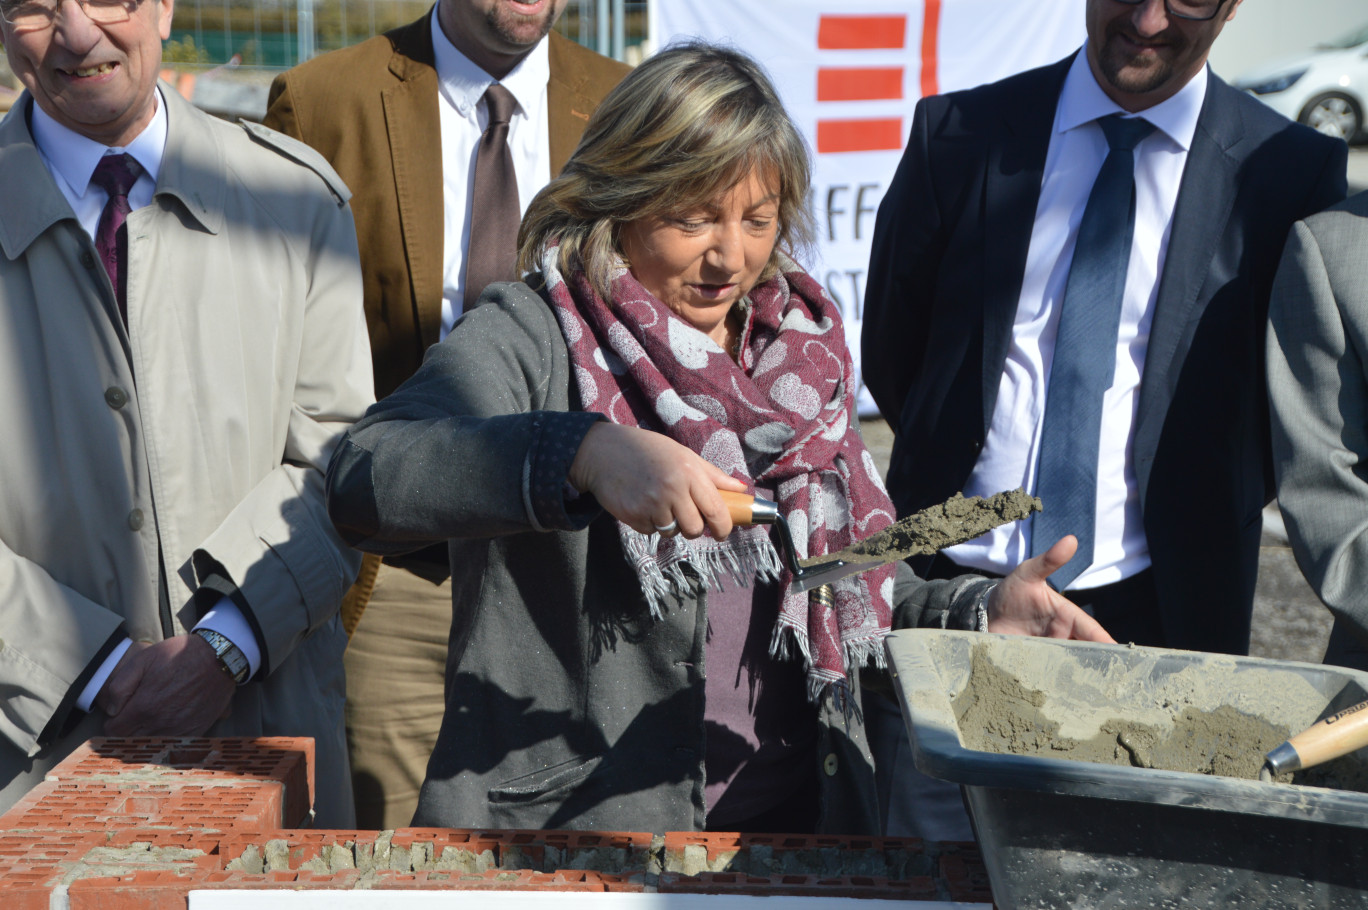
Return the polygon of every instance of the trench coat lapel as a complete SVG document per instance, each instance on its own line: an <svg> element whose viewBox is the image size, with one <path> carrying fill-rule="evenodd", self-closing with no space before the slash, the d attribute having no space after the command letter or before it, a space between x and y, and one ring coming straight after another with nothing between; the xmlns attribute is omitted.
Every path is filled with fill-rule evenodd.
<svg viewBox="0 0 1368 910"><path fill-rule="evenodd" d="M209 233L216 234L222 231L225 219L224 204L227 185L222 176L227 170L223 152L214 135L196 124L186 128L192 116L192 105L168 85L163 84L161 94L167 106L167 139L157 182L156 196L169 195L175 197L189 214Z"/></svg>
<svg viewBox="0 0 1368 910"><path fill-rule="evenodd" d="M52 180L34 144L27 122L27 112L32 100L26 90L0 124L0 173L26 176L6 181L4 193L4 203L0 205L0 249L9 260L17 259L38 236L63 218L75 219L74 213Z"/></svg>
<svg viewBox="0 0 1368 910"><path fill-rule="evenodd" d="M424 349L438 341L440 334L444 231L440 124L438 102L439 87L435 67L430 18L425 16L397 38L389 69L400 81L382 92L382 96L399 210L400 230L416 308L415 315Z"/></svg>
<svg viewBox="0 0 1368 910"><path fill-rule="evenodd" d="M1244 133L1236 105L1222 103L1223 84L1209 76L1208 90L1180 185L1163 273L1159 283L1137 410L1134 451L1139 491L1143 500L1147 488L1149 469L1193 333L1211 296L1204 286L1234 205L1241 161L1237 149Z"/></svg>

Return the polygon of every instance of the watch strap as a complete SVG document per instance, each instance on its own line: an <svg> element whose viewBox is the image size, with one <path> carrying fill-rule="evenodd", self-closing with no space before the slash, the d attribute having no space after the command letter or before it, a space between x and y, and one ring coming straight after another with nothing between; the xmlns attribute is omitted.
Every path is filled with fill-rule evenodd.
<svg viewBox="0 0 1368 910"><path fill-rule="evenodd" d="M193 630L195 634L199 636L209 644L213 650L220 667L236 684L241 685L247 681L250 669L246 656L230 639L215 630L201 627Z"/></svg>

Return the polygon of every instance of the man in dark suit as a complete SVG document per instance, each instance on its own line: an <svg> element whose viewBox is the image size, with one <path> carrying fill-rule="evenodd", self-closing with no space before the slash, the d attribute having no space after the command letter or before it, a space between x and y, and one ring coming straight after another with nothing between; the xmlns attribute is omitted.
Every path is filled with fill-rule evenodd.
<svg viewBox="0 0 1368 910"><path fill-rule="evenodd" d="M1247 653L1263 506L1271 499L1270 441L1263 375L1264 325L1273 275L1290 225L1344 197L1346 146L1288 121L1214 76L1206 67L1207 52L1241 0L1087 0L1087 43L1070 59L983 87L920 101L903 161L879 211L863 325L863 377L897 436L887 484L900 512L910 512L957 492L1025 486L1042 496L1046 513L919 566L934 577L966 570L1002 575L1023 559L1067 530L1079 533L1079 553L1062 571L1065 593L1095 614L1119 641L1234 653ZM1132 236L1120 261L1093 270L1115 275L1118 296L1108 323L1064 338L1071 305L1087 307L1097 293L1070 294L1080 223L1109 149L1106 115L1146 120L1133 151ZM1067 363L1086 338L1099 338L1105 367L1090 404L1057 406L1055 416L1092 410L1092 443L1075 430L1070 456L1049 456L1049 402L1069 389L1051 375L1080 375ZM1073 491L1044 493L1052 481L1081 464ZM1054 511L1071 525L1049 528L1042 517Z"/></svg>
<svg viewBox="0 0 1368 910"><path fill-rule="evenodd" d="M266 124L304 141L324 155L351 189L363 270L366 314L373 352L377 396L386 396L417 369L428 346L438 342L491 277L476 247L489 240L506 261L507 273L491 276L511 280L517 219L540 188L559 171L577 144L590 113L629 69L550 31L568 0L441 0L430 13L409 25L310 61L280 76L272 85ZM444 709L443 682L451 599L444 546L392 562L367 556L357 585L342 608L352 638L347 653L349 738L359 821L363 828L392 828L409 824ZM501 87L512 106L499 151L506 145L517 193L505 212L497 213L483 192L496 182L479 150L497 120L491 94Z"/></svg>
<svg viewBox="0 0 1368 910"><path fill-rule="evenodd" d="M897 435L887 483L899 512L910 512L962 490L970 494L1022 486L1042 497L1045 512L914 566L930 578L970 571L1002 575L1067 532L1079 536L1078 552L1050 581L1095 616L1119 642L1238 653L1248 652L1263 505L1272 497L1269 429L1263 377L1264 324L1274 270L1291 223L1344 197L1346 146L1286 120L1212 75L1205 65L1209 49L1241 0L1086 0L1086 44L1069 59L983 87L920 101L903 161L879 209L863 323L863 378ZM969 837L959 794L915 774L906 764L906 737L896 712L866 704L889 833ZM1088 219L1095 191L1113 187L1118 164L1130 199L1099 191L1098 218ZM1114 142L1114 133L1138 127L1138 134Z"/></svg>

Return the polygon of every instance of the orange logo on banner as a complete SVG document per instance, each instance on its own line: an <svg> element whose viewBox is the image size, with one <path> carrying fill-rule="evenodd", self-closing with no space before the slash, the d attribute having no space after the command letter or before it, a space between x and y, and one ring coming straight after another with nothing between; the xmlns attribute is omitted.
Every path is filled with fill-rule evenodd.
<svg viewBox="0 0 1368 910"><path fill-rule="evenodd" d="M899 49L905 46L906 15L864 16L824 15L819 17L818 49Z"/></svg>
<svg viewBox="0 0 1368 910"><path fill-rule="evenodd" d="M937 94L939 90L936 77L937 67L937 53L941 0L925 0L923 20L921 74L921 96L926 97Z"/></svg>
<svg viewBox="0 0 1368 910"><path fill-rule="evenodd" d="M867 16L823 15L819 19L817 41L818 50L871 50L900 49L905 46L907 19L905 15ZM879 100L900 100L903 96L903 67L822 67L817 70L817 102L837 102ZM834 153L901 149L902 118L837 119L820 118L817 123L816 144L818 153Z"/></svg>
<svg viewBox="0 0 1368 910"><path fill-rule="evenodd" d="M817 101L894 100L903 98L902 84L903 67L872 67L868 68L818 68Z"/></svg>
<svg viewBox="0 0 1368 910"><path fill-rule="evenodd" d="M906 47L907 15L838 15L819 16L817 43L818 50L898 50ZM898 101L903 99L904 69L899 66L867 67L835 67L819 66L817 72L817 102ZM903 126L901 117L877 117L857 119L820 118L817 123L816 142L818 153L873 151L897 151L902 148ZM936 94L936 41L941 0L925 0L922 45L921 90L923 95Z"/></svg>

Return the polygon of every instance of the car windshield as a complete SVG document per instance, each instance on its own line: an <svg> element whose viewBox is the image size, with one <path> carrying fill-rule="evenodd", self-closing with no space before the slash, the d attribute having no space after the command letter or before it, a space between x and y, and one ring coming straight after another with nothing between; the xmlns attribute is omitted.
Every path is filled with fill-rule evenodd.
<svg viewBox="0 0 1368 910"><path fill-rule="evenodd" d="M1319 49L1350 49L1368 42L1368 24L1361 27L1339 37L1316 45Z"/></svg>

